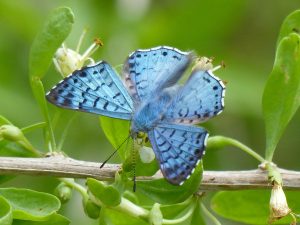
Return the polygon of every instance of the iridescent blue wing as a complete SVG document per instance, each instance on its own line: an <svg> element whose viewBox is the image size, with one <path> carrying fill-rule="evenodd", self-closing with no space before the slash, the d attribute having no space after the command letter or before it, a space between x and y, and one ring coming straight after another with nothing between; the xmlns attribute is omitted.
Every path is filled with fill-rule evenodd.
<svg viewBox="0 0 300 225"><path fill-rule="evenodd" d="M181 125L173 124L160 124L159 126L154 128L152 131L148 132L148 135L157 159L159 160L160 168L165 178L171 183L177 185L181 185L187 179L188 179L193 172L196 166L199 162L204 153L207 138L209 134L202 128L198 127Z"/></svg>
<svg viewBox="0 0 300 225"><path fill-rule="evenodd" d="M213 75L212 71L205 71L197 69L192 72L192 73L189 79L173 98L172 102L165 115L165 121L168 122L178 123L195 124L206 120L218 114L222 111L224 107L224 103L225 87L223 83L220 79Z"/></svg>
<svg viewBox="0 0 300 225"><path fill-rule="evenodd" d="M143 50L138 50L130 54L124 65L123 72L125 76L125 82L128 89L135 102L139 103L150 97L153 93L155 96L157 90L159 91L166 87L174 85L180 78L192 59L192 53L188 52L183 52L175 48L162 46L160 47Z"/></svg>
<svg viewBox="0 0 300 225"><path fill-rule="evenodd" d="M93 113L111 117L129 120L133 111L133 103L131 98L121 80L108 63L102 61L95 65L82 68L81 70L74 71L71 75L67 77L52 88L49 93L47 93L46 97L48 101L60 107L70 109Z"/></svg>

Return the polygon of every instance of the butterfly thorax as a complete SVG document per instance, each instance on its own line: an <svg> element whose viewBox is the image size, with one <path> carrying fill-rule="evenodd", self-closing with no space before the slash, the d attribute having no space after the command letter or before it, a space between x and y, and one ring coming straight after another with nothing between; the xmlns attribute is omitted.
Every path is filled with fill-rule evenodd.
<svg viewBox="0 0 300 225"><path fill-rule="evenodd" d="M137 109L133 115L131 125L131 134L135 134L139 132L147 132L155 127L158 123L160 121L163 119L164 115L168 108L171 103L172 97L169 92L165 91L163 91L160 95L156 96L151 96L145 103L138 106Z"/></svg>

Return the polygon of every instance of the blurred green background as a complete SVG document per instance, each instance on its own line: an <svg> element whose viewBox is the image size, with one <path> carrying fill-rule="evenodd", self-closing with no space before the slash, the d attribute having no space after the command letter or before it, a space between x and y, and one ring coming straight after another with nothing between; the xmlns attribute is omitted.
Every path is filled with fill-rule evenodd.
<svg viewBox="0 0 300 225"><path fill-rule="evenodd" d="M70 6L75 13L75 22L72 33L66 42L67 46L74 49L84 28L89 28L82 50L86 49L92 42L95 37L100 37L104 44L93 56L96 61L104 59L114 66L122 64L129 53L139 48L148 48L160 45L166 45L176 47L182 50L194 50L201 56L215 57L215 65L223 60L227 67L216 72L219 77L228 82L225 103L225 111L219 116L203 124L209 131L211 135L222 135L232 137L250 146L263 156L265 143L264 125L261 109L261 100L263 88L273 63L277 36L283 19L291 12L300 8L300 0L268 0L264 1L258 0L245 1L237 0L132 0L102 1L90 0L82 1L60 0L22 0L16 1L0 0L0 114L6 117L17 126L22 127L42 120L41 114L31 92L28 77L28 58L30 46L36 34L50 12L58 6ZM72 125L63 149L69 156L84 160L102 161L112 152L112 148L99 127L98 117L90 114L78 113L78 115ZM240 170L257 168L257 162L237 149L227 148L220 150L208 150L203 162L206 170ZM289 126L276 151L274 161L281 167L300 170L299 160L296 156L299 146L300 118L299 112ZM41 177L36 178L20 177L4 185L26 187L51 192L57 183L56 179ZM71 218L73 225L86 223L95 224L83 214L80 197L76 196L64 208L65 214ZM44 81L45 89L49 90L61 77L52 65ZM28 138L40 149L45 151L41 131L29 133ZM62 112L63 119L56 129L56 134L59 138L62 128L73 112ZM225 224L234 224L225 220ZM111 162L118 162L117 157ZM53 106L48 106L53 110Z"/></svg>

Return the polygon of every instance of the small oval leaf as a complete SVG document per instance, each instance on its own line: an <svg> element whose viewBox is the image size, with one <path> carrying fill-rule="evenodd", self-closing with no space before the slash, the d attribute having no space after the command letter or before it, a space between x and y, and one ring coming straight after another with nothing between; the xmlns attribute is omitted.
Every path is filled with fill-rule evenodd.
<svg viewBox="0 0 300 225"><path fill-rule="evenodd" d="M5 197L0 196L0 224L3 225L11 225L13 220L12 212L12 208L8 201L4 198Z"/></svg>
<svg viewBox="0 0 300 225"><path fill-rule="evenodd" d="M26 189L8 188L0 188L0 196L3 196L9 202L13 209L13 218L16 219L39 221L47 220L49 216L56 212L60 209L60 201L54 196L47 193L39 192L31 190Z"/></svg>
<svg viewBox="0 0 300 225"><path fill-rule="evenodd" d="M53 214L45 221L39 221L21 220L16 219L13 221L13 225L68 225L70 224L70 220L67 218L59 214Z"/></svg>
<svg viewBox="0 0 300 225"><path fill-rule="evenodd" d="M73 13L70 8L64 7L60 7L53 11L41 30L36 37L33 43L30 51L29 62L29 73L31 77L33 76L41 78L45 75L52 61L53 56L56 50L58 49L69 34L72 28L72 24L74 23L74 17Z"/></svg>
<svg viewBox="0 0 300 225"><path fill-rule="evenodd" d="M300 104L300 36L294 33L293 33L288 36L283 38L280 43L277 50L274 66L266 85L263 96L262 103L266 129L266 160L271 161L276 147L283 132L287 125L294 115Z"/></svg>
<svg viewBox="0 0 300 225"><path fill-rule="evenodd" d="M87 185L89 189L89 190L93 195L95 197L101 201L104 205L111 206L116 206L120 204L121 200L121 196L119 192L114 186L110 185L106 185L101 182L97 180L92 178L88 178L87 181Z"/></svg>

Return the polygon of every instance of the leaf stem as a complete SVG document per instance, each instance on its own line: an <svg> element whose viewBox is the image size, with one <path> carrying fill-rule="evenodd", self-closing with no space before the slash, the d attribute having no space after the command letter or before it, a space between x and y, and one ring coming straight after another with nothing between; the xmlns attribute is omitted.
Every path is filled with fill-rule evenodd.
<svg viewBox="0 0 300 225"><path fill-rule="evenodd" d="M221 225L221 224L217 219L204 205L204 204L201 203L201 209L204 214L216 225Z"/></svg>
<svg viewBox="0 0 300 225"><path fill-rule="evenodd" d="M79 192L82 196L85 202L86 201L87 201L89 197L86 189L81 185L75 182L74 179L68 178L59 178L59 180L65 183L69 186L73 188Z"/></svg>
<svg viewBox="0 0 300 225"><path fill-rule="evenodd" d="M247 146L240 142L234 139L222 136L212 136L214 137L210 137L208 140L207 146L210 147L223 147L229 145L234 146L240 149L253 157L262 163L264 163L266 160L261 156L253 150Z"/></svg>
<svg viewBox="0 0 300 225"><path fill-rule="evenodd" d="M43 154L40 152L35 148L34 149L33 145L28 141L29 140L24 137L24 139L17 142L18 143L21 145L27 150L34 154L34 156L41 157Z"/></svg>
<svg viewBox="0 0 300 225"><path fill-rule="evenodd" d="M70 119L67 123L67 125L66 125L64 130L61 136L61 139L58 145L57 150L60 151L61 151L62 148L67 135L69 129L71 125L75 118L76 118L77 114L73 114Z"/></svg>
<svg viewBox="0 0 300 225"><path fill-rule="evenodd" d="M111 208L120 211L135 217L146 218L148 218L149 214L149 211L133 203L125 198L123 198L122 197L121 202L118 206Z"/></svg>

